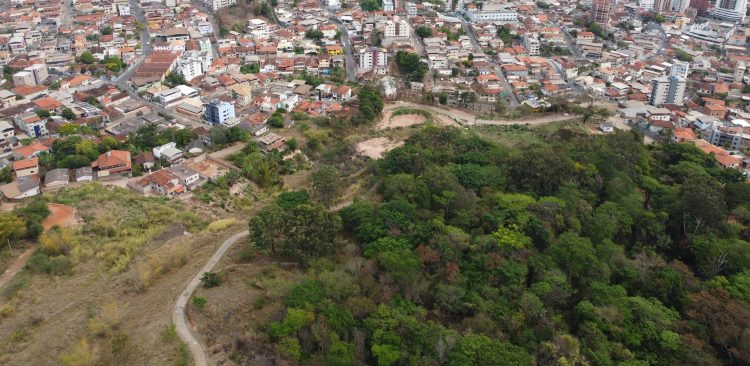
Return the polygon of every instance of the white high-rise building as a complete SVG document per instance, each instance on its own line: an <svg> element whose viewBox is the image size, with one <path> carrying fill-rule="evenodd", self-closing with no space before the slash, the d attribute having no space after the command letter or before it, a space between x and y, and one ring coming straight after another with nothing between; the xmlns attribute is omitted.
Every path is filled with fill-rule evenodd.
<svg viewBox="0 0 750 366"><path fill-rule="evenodd" d="M407 17L416 17L417 15L417 9L418 11L416 4L412 2L407 2L405 8L405 12L406 10Z"/></svg>
<svg viewBox="0 0 750 366"><path fill-rule="evenodd" d="M687 62L677 60L673 60L670 75L684 79L688 78L690 71L689 72L690 64Z"/></svg>
<svg viewBox="0 0 750 366"><path fill-rule="evenodd" d="M388 56L387 51L381 48L375 47L368 47L360 50L359 59L359 66L360 70L365 71L369 71L375 69L383 69L387 68L388 60Z"/></svg>
<svg viewBox="0 0 750 366"><path fill-rule="evenodd" d="M639 0L638 3L640 8L647 10L654 10L655 0Z"/></svg>
<svg viewBox="0 0 750 366"><path fill-rule="evenodd" d="M527 50L529 55L540 55L540 46L541 44L538 38L538 34L534 33L528 34L528 33L523 36L523 45Z"/></svg>
<svg viewBox="0 0 750 366"><path fill-rule="evenodd" d="M237 0L207 0L206 3L210 6L212 11L215 11L223 8L228 7L237 3Z"/></svg>
<svg viewBox="0 0 750 366"><path fill-rule="evenodd" d="M672 0L671 2L670 9L672 12L676 12L681 13L685 11L689 5L690 4L690 0Z"/></svg>
<svg viewBox="0 0 750 366"><path fill-rule="evenodd" d="M384 36L387 38L409 38L410 33L409 29L409 25L406 20L395 17L393 20L389 20L385 22L384 31Z"/></svg>
<svg viewBox="0 0 750 366"><path fill-rule="evenodd" d="M655 106L667 104L674 104L681 105L683 104L685 88L686 88L686 80L675 76L665 77L654 78L652 81L652 91L649 103Z"/></svg>
<svg viewBox="0 0 750 366"><path fill-rule="evenodd" d="M746 14L747 10L747 0L719 0L713 14L715 17L726 20L735 21L741 21Z"/></svg>

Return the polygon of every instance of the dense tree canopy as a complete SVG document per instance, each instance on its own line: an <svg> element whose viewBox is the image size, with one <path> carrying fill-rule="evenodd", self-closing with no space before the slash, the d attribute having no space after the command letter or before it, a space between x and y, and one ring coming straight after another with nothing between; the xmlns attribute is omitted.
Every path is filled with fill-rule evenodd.
<svg viewBox="0 0 750 366"><path fill-rule="evenodd" d="M299 259L312 266L305 280L288 293L280 319L270 324L269 336L282 357L336 364L361 363L383 365L700 365L745 364L750 363L750 243L750 189L693 145L669 145L645 147L636 133L620 132L604 136L581 136L562 129L528 146L513 148L496 145L463 130L426 127L377 162L378 200L355 201L335 214L311 204L305 192L285 194L278 203L262 210L250 223L254 246Z"/></svg>

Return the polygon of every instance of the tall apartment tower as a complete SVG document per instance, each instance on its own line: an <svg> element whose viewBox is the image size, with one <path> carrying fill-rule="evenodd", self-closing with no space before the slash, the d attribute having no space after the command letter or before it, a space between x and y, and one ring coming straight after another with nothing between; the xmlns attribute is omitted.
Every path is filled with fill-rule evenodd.
<svg viewBox="0 0 750 366"><path fill-rule="evenodd" d="M651 105L658 106L666 104L676 104L681 105L683 104L684 94L686 86L686 80L675 76L665 77L654 78L652 81L652 91L649 102Z"/></svg>
<svg viewBox="0 0 750 366"><path fill-rule="evenodd" d="M612 9L612 0L592 0L592 9L594 21L598 24L602 25L606 25L608 24Z"/></svg>
<svg viewBox="0 0 750 366"><path fill-rule="evenodd" d="M687 8L690 4L690 0L672 0L670 9L672 12L683 13Z"/></svg>
<svg viewBox="0 0 750 366"><path fill-rule="evenodd" d="M708 15L708 10L711 6L711 4L709 0L690 0L689 7L691 7L697 10L697 14L702 17Z"/></svg>
<svg viewBox="0 0 750 366"><path fill-rule="evenodd" d="M745 15L747 11L747 0L718 0L718 5L714 12L714 16L721 19L733 21L741 21Z"/></svg>

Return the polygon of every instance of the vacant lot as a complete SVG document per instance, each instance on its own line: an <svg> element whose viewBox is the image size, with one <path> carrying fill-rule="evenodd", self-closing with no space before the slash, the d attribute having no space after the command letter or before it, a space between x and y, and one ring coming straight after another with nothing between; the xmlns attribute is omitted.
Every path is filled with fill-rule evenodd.
<svg viewBox="0 0 750 366"><path fill-rule="evenodd" d="M385 153L404 144L404 141L393 141L386 137L377 137L358 143L355 148L359 155L373 159L381 159Z"/></svg>
<svg viewBox="0 0 750 366"><path fill-rule="evenodd" d="M62 363L81 365L188 365L189 357L170 325L172 308L175 298L186 282L202 265L224 239L246 225L227 220L232 226L212 231L217 225L207 225L212 217L204 212L195 212L187 203L140 197L125 190L93 184L57 192L48 198L74 208L84 223L80 228L71 228L59 231L67 246L61 253L38 252L31 258L28 269L18 275L0 292L0 365L58 365Z"/></svg>

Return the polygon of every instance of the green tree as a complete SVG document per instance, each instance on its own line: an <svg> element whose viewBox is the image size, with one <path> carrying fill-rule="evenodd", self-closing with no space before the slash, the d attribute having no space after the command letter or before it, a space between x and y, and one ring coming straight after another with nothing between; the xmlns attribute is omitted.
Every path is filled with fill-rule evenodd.
<svg viewBox="0 0 750 366"><path fill-rule="evenodd" d="M62 110L61 115L64 118L68 120L73 120L77 119L77 117L75 113L69 108L68 109L67 107Z"/></svg>
<svg viewBox="0 0 750 366"><path fill-rule="evenodd" d="M417 35L422 38L427 38L432 36L432 30L429 28L425 26L419 26L418 28L417 26L416 33Z"/></svg>
<svg viewBox="0 0 750 366"><path fill-rule="evenodd" d="M16 214L12 212L4 212L0 214L0 244L7 243L9 240L19 238L25 235L26 231L26 226L24 221L21 217Z"/></svg>
<svg viewBox="0 0 750 366"><path fill-rule="evenodd" d="M312 192L315 199L326 207L330 207L340 195L342 190L342 182L340 177L336 168L330 165L322 165L318 170L313 173L312 178Z"/></svg>
<svg viewBox="0 0 750 366"><path fill-rule="evenodd" d="M367 122L373 121L375 117L380 115L384 106L384 103L380 91L372 87L366 86L361 87L357 96L360 106L360 111Z"/></svg>
<svg viewBox="0 0 750 366"><path fill-rule="evenodd" d="M90 64L94 64L96 61L93 55L90 51L85 51L81 54L80 59L80 61L85 64L90 65Z"/></svg>
<svg viewBox="0 0 750 366"><path fill-rule="evenodd" d="M361 8L366 11L376 11L381 9L380 1L374 0L361 0L360 3Z"/></svg>

